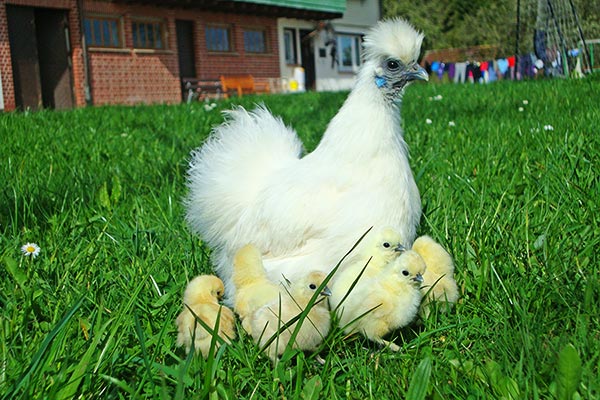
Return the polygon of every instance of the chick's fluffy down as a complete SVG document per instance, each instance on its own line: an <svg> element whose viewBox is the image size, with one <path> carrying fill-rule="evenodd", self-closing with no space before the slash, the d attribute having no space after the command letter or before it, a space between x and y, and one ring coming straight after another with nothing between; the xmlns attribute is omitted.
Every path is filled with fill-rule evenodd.
<svg viewBox="0 0 600 400"><path fill-rule="evenodd" d="M410 250L405 252L382 269L378 275L364 280L359 280L352 294L341 305L338 311L341 326L346 333L359 332L369 339L381 344L386 345L393 351L399 351L399 346L382 339L393 330L406 326L414 320L417 314L421 300L421 294L419 288L422 281L422 275L425 271L425 265L418 253Z"/></svg>
<svg viewBox="0 0 600 400"><path fill-rule="evenodd" d="M262 307L254 313L251 320L253 340L262 347L279 331L281 327L298 315L305 309L318 288L325 278L325 274L321 272L310 272L307 277L291 284L288 290L282 290L280 294L276 300ZM311 351L315 351L330 331L331 324L330 315L327 300L323 296L329 294L329 289L325 288L303 321L294 342L291 347L297 349ZM278 337L265 349L266 354L274 361L284 352L290 341L298 321L279 333Z"/></svg>
<svg viewBox="0 0 600 400"><path fill-rule="evenodd" d="M426 270L424 276L424 283L422 291L426 296L423 302L425 305L434 300L436 301L445 302L449 305L453 305L459 298L458 286L454 277L454 265L452 257L442 246L429 236L421 236L414 241L413 248L423 259L426 265Z"/></svg>
<svg viewBox="0 0 600 400"><path fill-rule="evenodd" d="M249 244L237 251L234 258L233 267L233 281L236 290L234 296L234 309L240 318L245 331L252 335L252 327L249 317L253 314L261 307L275 300L278 296L280 292L280 286L268 279L263 265L261 252L254 246Z"/></svg>
<svg viewBox="0 0 600 400"><path fill-rule="evenodd" d="M177 346L185 346L187 354L193 348L200 351L204 358L208 357L211 342L213 337L212 333L203 328L201 324L197 322L196 318L200 319L209 327L213 328L221 339L227 343L236 337L234 324L235 320L233 312L225 306L220 305L218 301L224 292L223 282L215 276L209 275L204 275L194 278L188 285L184 293L184 308L175 321L178 328ZM220 340L216 340L216 349L220 346ZM217 319L219 319L219 323L217 327Z"/></svg>

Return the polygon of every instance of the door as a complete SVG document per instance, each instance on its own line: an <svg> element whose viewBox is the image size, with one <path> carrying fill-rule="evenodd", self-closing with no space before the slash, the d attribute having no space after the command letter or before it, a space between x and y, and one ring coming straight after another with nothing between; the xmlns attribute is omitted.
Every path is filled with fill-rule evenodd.
<svg viewBox="0 0 600 400"><path fill-rule="evenodd" d="M194 42L194 36L193 32L194 28L194 23L191 21L176 20L176 30L179 66L179 71L180 82L184 78L196 78L196 76ZM182 86L182 99L186 99L186 91Z"/></svg>
<svg viewBox="0 0 600 400"><path fill-rule="evenodd" d="M316 78L315 67L314 40L310 35L312 31L310 30L300 30L301 42L302 63L305 73L305 84L306 90L315 90L315 82Z"/></svg>
<svg viewBox="0 0 600 400"><path fill-rule="evenodd" d="M68 33L68 22L66 12L61 10L41 9L36 9L35 14L36 32L37 38L43 105L48 108L63 109L72 108L74 104L73 97L73 87L71 77L70 43Z"/></svg>
<svg viewBox="0 0 600 400"><path fill-rule="evenodd" d="M34 8L6 5L9 38L16 106L20 109L27 109L38 110L42 105L42 93L38 58L38 49L35 31L35 17Z"/></svg>

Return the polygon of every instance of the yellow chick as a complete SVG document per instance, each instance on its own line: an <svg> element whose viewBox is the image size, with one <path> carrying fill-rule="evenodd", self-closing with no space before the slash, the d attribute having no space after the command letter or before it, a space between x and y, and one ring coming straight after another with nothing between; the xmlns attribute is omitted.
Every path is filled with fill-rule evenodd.
<svg viewBox="0 0 600 400"><path fill-rule="evenodd" d="M255 246L248 244L237 251L234 258L232 279L235 287L235 294L233 298L233 303L234 309L240 318L242 326L247 333L252 334L252 329L249 318L253 313L261 307L277 298L280 292L280 285L269 280L266 274L263 263L261 253Z"/></svg>
<svg viewBox="0 0 600 400"><path fill-rule="evenodd" d="M282 289L277 299L262 307L254 314L251 320L253 340L262 348L276 334L278 330L304 310L326 276L323 272L315 271ZM331 325L330 313L325 296L331 295L329 290L326 286L319 294L319 296L306 317L302 322L292 347L301 350L314 351L321 343L329 332ZM294 322L280 333L265 349L266 354L275 362L287 347L298 322Z"/></svg>
<svg viewBox="0 0 600 400"><path fill-rule="evenodd" d="M364 247L361 248L357 256L351 257L345 265L342 265L339 270L332 279L330 304L333 311L337 308L359 276L361 280L365 280L377 274L391 261L398 257L405 248L401 242L401 238L399 233L390 227L385 227L376 233L376 235L369 239L368 236ZM354 295L353 290L349 296Z"/></svg>
<svg viewBox="0 0 600 400"><path fill-rule="evenodd" d="M423 309L431 301L438 301L447 302L447 304L452 305L457 301L459 296L458 287L454 277L454 266L452 257L442 246L430 237L425 235L416 239L413 245L413 250L417 252L423 259L426 265L426 270L423 276L424 280L424 284L421 290L426 297L423 301ZM425 311L426 316L428 311Z"/></svg>
<svg viewBox="0 0 600 400"><path fill-rule="evenodd" d="M340 325L346 333L359 332L372 341L388 346L393 351L401 350L399 346L383 339L384 336L394 330L407 325L414 319L417 314L422 296L420 290L420 286L423 281L423 274L426 268L423 260L416 251L408 250L389 263L374 277L359 281L351 295L345 300L338 311Z"/></svg>
<svg viewBox="0 0 600 400"><path fill-rule="evenodd" d="M198 323L194 314L215 331L227 344L236 337L234 325L235 317L232 311L228 307L220 305L217 301L224 295L224 284L218 277L211 275L200 275L190 281L185 290L183 298L184 308L176 320L178 329L177 346L185 346L187 354L192 347L200 351L204 358L207 358L213 335ZM219 314L219 326L215 325ZM218 339L215 347L221 346ZM192 310L194 315L188 308Z"/></svg>

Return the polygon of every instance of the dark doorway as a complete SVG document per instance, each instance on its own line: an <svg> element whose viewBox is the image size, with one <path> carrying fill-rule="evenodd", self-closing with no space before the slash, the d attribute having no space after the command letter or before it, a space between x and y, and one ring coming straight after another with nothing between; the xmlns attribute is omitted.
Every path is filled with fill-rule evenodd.
<svg viewBox="0 0 600 400"><path fill-rule="evenodd" d="M11 53L16 106L20 109L38 109L42 107L63 109L73 107L73 94L70 59L70 50L68 46L68 34L67 11L59 10L16 6L6 5Z"/></svg>
<svg viewBox="0 0 600 400"><path fill-rule="evenodd" d="M312 30L300 30L301 44L302 62L302 66L305 72L305 84L306 90L315 90L315 79L316 81L315 66L314 42L312 37L308 35L311 34Z"/></svg>
<svg viewBox="0 0 600 400"><path fill-rule="evenodd" d="M191 21L176 20L176 30L178 54L179 66L179 70L180 82L185 78L196 78L196 76L194 42L194 23ZM186 90L182 87L182 99L186 99Z"/></svg>
<svg viewBox="0 0 600 400"><path fill-rule="evenodd" d="M72 108L74 104L73 97L73 87L71 79L71 69L70 48L67 13L65 11L44 9L36 9L35 18L42 91L42 99L44 107L59 109Z"/></svg>
<svg viewBox="0 0 600 400"><path fill-rule="evenodd" d="M36 109L42 107L41 86L38 57L37 43L35 32L35 17L34 8L6 5L11 56L16 107L22 109L27 108Z"/></svg>

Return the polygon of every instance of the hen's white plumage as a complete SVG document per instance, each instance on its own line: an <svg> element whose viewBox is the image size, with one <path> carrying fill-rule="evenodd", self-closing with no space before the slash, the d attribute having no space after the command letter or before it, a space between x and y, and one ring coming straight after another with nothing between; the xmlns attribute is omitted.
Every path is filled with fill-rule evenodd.
<svg viewBox="0 0 600 400"><path fill-rule="evenodd" d="M364 59L355 87L336 116L330 122L318 147L311 153L301 158L302 146L295 132L261 106L252 112L240 108L230 111L226 122L215 128L210 139L193 153L188 176L187 220L192 230L200 235L212 248L216 271L225 282L228 298L234 289L231 279L233 254L246 243L252 243L262 251L265 269L272 280L281 280L282 274L291 279L308 270L330 271L363 233L370 227L381 228L388 225L398 232L408 247L412 244L421 212L420 196L409 165L407 147L402 134L398 104L407 82L417 79L427 79L427 75L416 62L423 36L402 19L395 19L378 23L365 37L363 53Z"/></svg>

